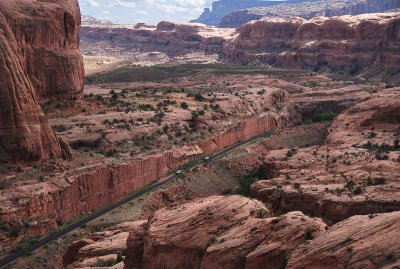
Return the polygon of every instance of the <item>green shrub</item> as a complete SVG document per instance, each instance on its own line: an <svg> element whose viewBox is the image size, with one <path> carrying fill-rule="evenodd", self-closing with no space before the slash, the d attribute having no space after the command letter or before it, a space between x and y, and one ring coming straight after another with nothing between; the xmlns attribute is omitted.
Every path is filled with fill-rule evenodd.
<svg viewBox="0 0 400 269"><path fill-rule="evenodd" d="M204 99L204 98L201 93L196 93L198 94L194 94L196 95L194 96L197 101L203 101Z"/></svg>
<svg viewBox="0 0 400 269"><path fill-rule="evenodd" d="M186 109L188 109L189 106L188 105L186 102L182 102L181 104L181 108Z"/></svg>
<svg viewBox="0 0 400 269"><path fill-rule="evenodd" d="M301 191L301 184L299 183L294 183L294 185L293 185L296 190Z"/></svg>
<svg viewBox="0 0 400 269"><path fill-rule="evenodd" d="M316 123L320 122L324 122L331 121L336 117L338 116L338 113L334 112L328 112L324 113L319 113L312 116L312 121Z"/></svg>
<svg viewBox="0 0 400 269"><path fill-rule="evenodd" d="M251 185L255 183L257 180L256 178L252 177L247 177L239 181L239 186L234 192L234 194L243 195L241 196L249 197L250 195L250 189Z"/></svg>
<svg viewBox="0 0 400 269"><path fill-rule="evenodd" d="M296 149L292 149L288 151L286 157L289 158L293 157L297 152L297 150Z"/></svg>
<svg viewBox="0 0 400 269"><path fill-rule="evenodd" d="M257 210L256 214L257 218L264 219L267 217L268 217L268 211L264 209L260 209L258 210Z"/></svg>
<svg viewBox="0 0 400 269"><path fill-rule="evenodd" d="M68 129L66 126L61 124L62 125L57 125L53 126L53 129L57 132L66 132Z"/></svg>
<svg viewBox="0 0 400 269"><path fill-rule="evenodd" d="M92 265L95 267L110 267L116 265L118 263L116 259L110 259L106 260L100 260L98 261L94 264Z"/></svg>
<svg viewBox="0 0 400 269"><path fill-rule="evenodd" d="M124 259L121 253L118 253L116 262L119 263L123 262L124 260Z"/></svg>
<svg viewBox="0 0 400 269"><path fill-rule="evenodd" d="M214 244L214 243L218 242L218 239L216 235L211 235L208 242L208 245Z"/></svg>
<svg viewBox="0 0 400 269"><path fill-rule="evenodd" d="M308 228L304 236L304 239L308 241L311 240L313 240L315 238L313 234L311 229L309 228Z"/></svg>
<svg viewBox="0 0 400 269"><path fill-rule="evenodd" d="M253 227L249 230L253 233L255 232L260 228L256 227Z"/></svg>
<svg viewBox="0 0 400 269"><path fill-rule="evenodd" d="M367 181L367 185L370 186L374 186L385 185L386 183L386 179L384 178L378 178L373 180L370 178L368 178Z"/></svg>

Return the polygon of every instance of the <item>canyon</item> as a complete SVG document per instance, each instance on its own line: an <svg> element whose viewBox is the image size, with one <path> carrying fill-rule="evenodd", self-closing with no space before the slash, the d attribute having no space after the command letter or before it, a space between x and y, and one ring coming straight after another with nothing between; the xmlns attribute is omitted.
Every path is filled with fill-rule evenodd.
<svg viewBox="0 0 400 269"><path fill-rule="evenodd" d="M168 172L196 159L205 157L218 152L230 146L275 129L284 127L290 124L287 114L278 115L266 114L257 117L249 118L232 127L205 140L178 148L169 150L163 153L143 157L143 158L116 165L110 164L106 165L96 164L88 167L90 172L79 172L82 168L55 176L45 182L18 186L2 191L1 199L0 220L8 226L3 226L3 230L19 229L23 231L15 238L4 235L0 237L3 247L11 246L26 236L39 236L43 231L55 229L58 223L69 221L84 213L120 200L132 193L163 178ZM273 93L272 104L276 105L285 101L285 92L279 94ZM72 177L67 174L74 174Z"/></svg>
<svg viewBox="0 0 400 269"><path fill-rule="evenodd" d="M336 72L345 72L357 75L369 70L375 74L387 72L395 76L398 72L397 67L399 63L398 40L399 36L398 25L399 17L398 13L380 13L354 16L324 17L316 17L309 20L298 18L270 18L249 22L236 30L197 25L177 24L162 22L156 27L143 25L129 26L84 26L82 32L82 50L88 62L92 58L97 60L97 64L107 67L118 63L119 66L164 64L173 63L185 63L192 62L194 58L203 63L227 62L245 64L261 64L276 67L310 69L314 71L320 71L328 70ZM95 58L101 55L108 55L111 59ZM121 57L121 55L130 55L135 61L128 57ZM101 64L107 60L109 64Z"/></svg>
<svg viewBox="0 0 400 269"><path fill-rule="evenodd" d="M394 111L399 107L397 91L389 92L382 95L372 96L349 109L335 120L325 143L317 147L290 151L284 150L271 151L266 156L264 164L265 174L269 175L268 180L256 182L252 187L252 195L270 205L274 212L287 212L300 209L305 213L323 218L327 223L336 223L355 215L365 215L385 212L400 211L400 203L396 189L399 164L397 160L398 113Z"/></svg>
<svg viewBox="0 0 400 269"><path fill-rule="evenodd" d="M398 176L400 169L400 87L399 13L393 12L353 15L360 13L389 11L397 7L400 2L367 0L322 2L302 3L298 1L218 1L199 18L213 25L229 11L260 12L260 19L224 28L195 23L175 23L163 21L154 26L141 23L134 25L116 25L109 21L81 15L77 0L6 1L0 2L0 88L5 98L0 103L0 257L20 257L6 268L46 269L109 268L115 269L164 268L393 268L399 267L400 245L396 239L400 208ZM34 245L45 241L41 248ZM56 233L67 231L62 237Z"/></svg>
<svg viewBox="0 0 400 269"><path fill-rule="evenodd" d="M276 18L287 18L300 17L305 19L309 19L320 16L325 17L330 17L348 15L356 15L372 13L386 12L390 12L400 7L400 2L397 0L361 0L345 1L341 0L327 1L323 0L321 1L303 1L300 3L294 3L288 2L270 7L265 7L261 6L234 11L228 14L222 18L219 24L220 27L239 27L253 20Z"/></svg>
<svg viewBox="0 0 400 269"><path fill-rule="evenodd" d="M147 25L142 23L135 25L106 25L90 21L83 24L81 34L81 51L86 56L108 56L125 59L129 60L133 58L132 64L138 65L142 64L147 65L146 57L150 63L181 62L194 62L198 61L202 62L199 54L204 54L205 62L214 61L210 56L222 53L222 48L226 38L234 33L234 29L221 29L200 24L191 24L164 22L160 22L157 26Z"/></svg>
<svg viewBox="0 0 400 269"><path fill-rule="evenodd" d="M76 242L73 246L87 242L84 247L78 247L77 256L84 260L73 264L70 268L80 268L121 255L126 255L125 261L117 264L121 268L154 268L162 265L168 268L186 267L201 268L259 268L260 264L285 268L313 268L325 266L329 268L345 268L349 264L354 268L389 268L397 266L398 244L394 239L398 228L399 208L397 191L398 151L395 140L398 136L398 88L379 94L371 92L370 96L358 102L335 119L327 134L313 146L310 140L321 126L299 127L277 131L274 136L249 145L232 154L224 161L233 173L249 173L260 166L262 173L258 173L261 179L251 186L251 193L255 200L233 195L198 198L189 189L181 187L166 189L164 198L171 197L171 204L165 204L147 219L125 224L130 229L122 229L118 226L111 228L106 232L94 234L88 239ZM204 167L187 174L188 182L193 182L208 170L214 170L219 164L212 167ZM378 157L380 145L387 145L388 159ZM294 102L299 102L303 93L292 96ZM372 150L364 145L376 145ZM213 178L209 172L206 177ZM385 179L377 182L378 177ZM377 136L370 136L371 131ZM376 257L371 262L370 256ZM299 136L303 139L301 146ZM308 127L310 133L305 132Z"/></svg>
<svg viewBox="0 0 400 269"><path fill-rule="evenodd" d="M324 16L329 17L345 15L356 15L368 13L389 12L400 7L400 2L397 0L354 0L350 1L338 0L331 1L321 0L316 0L300 1L296 0L278 1L262 1L256 0L238 1L220 0L212 3L212 8L206 8L201 16L190 22L229 28L236 28L249 22L252 20L256 20L268 18L280 18L301 17L307 19L319 16Z"/></svg>
<svg viewBox="0 0 400 269"><path fill-rule="evenodd" d="M205 8L203 14L197 19L190 21L193 23L200 23L204 24L209 25L219 26L223 17L229 13L244 9L255 7L274 6L282 3L282 1L268 0L269 1L251 0L241 0L243 1L235 0L221 0L212 2L212 8ZM297 3L302 1L299 0L289 0L284 2L293 3Z"/></svg>
<svg viewBox="0 0 400 269"><path fill-rule="evenodd" d="M352 74L356 74L365 67L370 66L394 67L398 65L398 54L396 46L399 35L397 26L399 18L397 13L390 14L370 14L354 16L346 16L330 18L323 18L319 17L308 20L298 18L290 19L271 19L254 21L239 28L237 37L226 43L224 50L228 59L243 63L257 61L275 66L298 67L309 67L317 71L322 68L327 68L341 70L345 69Z"/></svg>

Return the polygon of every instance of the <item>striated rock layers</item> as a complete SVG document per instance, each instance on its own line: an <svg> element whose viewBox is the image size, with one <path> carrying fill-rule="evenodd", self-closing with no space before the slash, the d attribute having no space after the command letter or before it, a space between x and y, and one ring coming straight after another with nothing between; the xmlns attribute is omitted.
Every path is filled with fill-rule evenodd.
<svg viewBox="0 0 400 269"><path fill-rule="evenodd" d="M310 68L317 70L327 68L338 70L346 70L354 74L358 72L363 68L368 66L397 67L400 63L400 50L399 46L400 32L400 13L383 13L381 14L368 14L356 16L346 16L329 18L319 17L308 20L299 18L285 19L270 19L251 22L239 28L235 38L226 42L224 50L227 58L232 61L243 63L258 61L274 66Z"/></svg>
<svg viewBox="0 0 400 269"><path fill-rule="evenodd" d="M95 265L98 260L105 260L122 253L126 256L124 264L120 264L118 268L132 269L163 268L208 268L237 269L282 268L295 269L336 268L340 269L351 268L366 268L370 269L399 268L400 244L396 237L399 229L400 211L395 212L352 217L330 227L317 218L311 218L300 212L291 212L273 218L267 208L260 202L239 196L213 196L192 201L188 203L159 210L147 221L124 223L100 233L94 233L87 239L82 239L73 243L64 257L79 261L68 268L84 268Z"/></svg>
<svg viewBox="0 0 400 269"><path fill-rule="evenodd" d="M0 2L0 9L15 38L19 51L16 56L23 62L22 66L38 97L43 97L64 95L69 96L80 96L83 90L84 78L83 60L79 50L81 17L78 2L75 0L68 0L66 1L54 0L25 1L21 0L4 0Z"/></svg>
<svg viewBox="0 0 400 269"><path fill-rule="evenodd" d="M223 44L228 36L234 33L234 29L221 29L198 24L177 24L169 22L161 22L156 26L152 26L143 24L131 25L110 25L106 26L102 24L92 25L94 24L84 24L82 28L81 35L82 40L81 45L83 54L88 55L96 54L98 52L103 55L126 56L126 53L137 51L144 52L161 52L171 57L194 52L203 52L207 54L217 54L222 52Z"/></svg>
<svg viewBox="0 0 400 269"><path fill-rule="evenodd" d="M268 210L262 203L239 196L232 196L226 197L214 196L194 201L177 207L157 211L154 216L150 218L147 224L132 231L127 242L128 247L125 262L125 269L146 268L225 268L259 268L261 263L267 268L278 268L286 261L293 250L306 241L307 230L316 236L325 231L326 226L320 219L312 219L299 212L294 212L272 219Z"/></svg>
<svg viewBox="0 0 400 269"><path fill-rule="evenodd" d="M60 146L38 103L38 97L59 96L59 95L78 96L83 92L83 62L79 50L80 13L78 4L76 0L62 1L19 1L3 0L0 4L0 86L2 98L0 105L0 161L22 161L41 160L51 157L57 157L61 156Z"/></svg>
<svg viewBox="0 0 400 269"><path fill-rule="evenodd" d="M27 235L37 234L37 219L48 220L50 230L56 221L67 221L84 213L119 200L151 183L160 179L169 171L178 167L196 158L218 152L229 146L275 129L289 125L289 121L286 116L272 116L268 114L255 118L251 118L232 128L203 142L181 148L168 151L162 154L147 157L121 165L97 166L93 172L80 173L74 176L60 176L49 181L34 185L20 186L0 192L0 221L12 227L20 227L25 223L31 223L25 226ZM2 238L0 233L0 242L5 245L13 243L14 238L6 237Z"/></svg>
<svg viewBox="0 0 400 269"><path fill-rule="evenodd" d="M307 245L304 245L294 251L289 260L286 268L291 269L335 268L339 269L350 268L358 269L399 268L400 264L400 244L397 239L400 226L400 212L394 212L392 213L380 214L376 216L356 216L339 223L329 228L328 232L321 235Z"/></svg>
<svg viewBox="0 0 400 269"><path fill-rule="evenodd" d="M282 3L282 1L276 0L220 0L212 2L212 9L205 8L203 14L197 19L190 22L201 23L208 25L212 25L219 26L223 17L228 14L232 12L248 8L257 7L274 6ZM288 0L288 2L293 3L301 1L302 0Z"/></svg>
<svg viewBox="0 0 400 269"><path fill-rule="evenodd" d="M238 27L252 20L257 20L271 18L284 18L299 17L307 19L310 19L317 16L324 16L329 17L347 15L356 15L370 13L386 12L400 7L400 0L328 0L321 0L309 1L302 1L299 3L293 3L293 1L286 1L283 5L281 0L279 3L271 7L264 7L260 5L256 7L239 10L229 13L221 19L219 26L224 27Z"/></svg>
<svg viewBox="0 0 400 269"><path fill-rule="evenodd" d="M320 217L329 222L334 223L344 220L355 215L364 215L396 211L400 210L399 188L398 177L400 169L400 152L399 139L400 113L399 115L400 101L398 88L384 92L366 98L340 115L333 123L329 134L324 144L320 146L299 149L270 151L266 156L264 168L267 179L255 183L251 188L252 195L269 205L271 210L275 212L286 212L297 210L310 215Z"/></svg>

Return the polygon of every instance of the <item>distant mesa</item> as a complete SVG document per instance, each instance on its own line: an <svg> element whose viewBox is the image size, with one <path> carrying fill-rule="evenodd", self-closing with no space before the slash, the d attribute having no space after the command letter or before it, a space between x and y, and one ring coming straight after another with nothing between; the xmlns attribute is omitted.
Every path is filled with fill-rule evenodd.
<svg viewBox="0 0 400 269"><path fill-rule="evenodd" d="M222 27L238 27L252 20L257 20L267 18L280 18L301 17L307 19L318 16L325 16L330 17L344 15L357 15L367 13L373 13L390 11L394 11L400 7L400 0L314 0L302 1L298 0L276 1L262 1L258 0L238 1L221 0L213 3L211 11L208 7L198 19L191 21Z"/></svg>
<svg viewBox="0 0 400 269"><path fill-rule="evenodd" d="M228 14L232 12L244 9L255 7L264 7L277 5L282 3L282 0L224 0L220 0L212 3L212 9L208 8L205 8L203 13L199 18L190 22L202 23L208 25L219 26L223 17ZM299 0L288 0L288 2L302 2Z"/></svg>
<svg viewBox="0 0 400 269"><path fill-rule="evenodd" d="M82 25L104 25L104 26L108 25L112 25L113 23L111 21L107 20L101 20L97 19L94 17L87 15L82 15Z"/></svg>

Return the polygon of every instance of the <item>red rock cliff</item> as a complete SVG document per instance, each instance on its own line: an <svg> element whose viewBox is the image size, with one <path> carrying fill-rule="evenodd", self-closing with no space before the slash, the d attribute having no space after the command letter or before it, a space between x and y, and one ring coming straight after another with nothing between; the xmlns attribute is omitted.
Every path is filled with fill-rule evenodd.
<svg viewBox="0 0 400 269"><path fill-rule="evenodd" d="M175 56L182 55L193 52L204 52L207 54L214 54L221 53L224 42L230 35L234 33L234 29L221 29L198 24L178 24L167 22L160 22L156 27L143 24L133 25L95 25L87 24L82 27L82 53L89 55L98 53L103 54L122 54L126 56L129 53L137 50L141 52L153 52L157 51L162 52L169 56Z"/></svg>
<svg viewBox="0 0 400 269"><path fill-rule="evenodd" d="M160 179L169 171L175 169L196 158L220 151L234 144L274 129L286 126L289 122L286 116L272 116L268 114L255 118L251 118L236 126L206 141L184 147L168 151L162 154L151 156L120 165L106 165L98 167L92 172L86 172L73 176L67 176L63 175L50 181L34 185L22 186L0 192L0 222L19 227L23 223L37 223L37 219L49 219L49 229L53 229L55 221L68 221L84 213L122 199L132 193L139 190L145 186ZM26 235L38 234L37 228L34 224L27 229ZM2 243L0 232L0 243L6 246L13 244L13 238L5 237Z"/></svg>
<svg viewBox="0 0 400 269"><path fill-rule="evenodd" d="M243 63L255 61L260 61L274 66L297 67L306 67L316 69L324 68L339 69L345 69L352 72L356 72L361 68L373 65L378 66L395 67L400 64L400 49L399 45L400 31L400 15L396 12L386 14L368 14L356 16L346 16L329 18L321 17L305 20L300 18L290 19L269 19L250 22L238 29L237 37L225 44L225 53L230 60Z"/></svg>
<svg viewBox="0 0 400 269"><path fill-rule="evenodd" d="M42 1L2 0L0 4L0 89L1 93L0 112L0 160L5 161L22 161L41 160L51 157L59 157L61 153L60 145L46 119L38 103L38 97L44 97L58 95L79 96L83 91L83 62L79 50L79 39L80 15L78 3L74 0L64 1Z"/></svg>
<svg viewBox="0 0 400 269"><path fill-rule="evenodd" d="M211 269L218 268L224 269L259 268L261 264L266 268L280 268L292 251L305 242L304 235L308 229L318 235L324 231L326 226L321 220L309 218L299 212L294 212L272 219L268 210L262 203L239 196L230 196L226 197L212 196L169 209L165 208L158 211L149 220L147 224L132 231L127 241L127 255L124 269L144 268L142 269L159 268L171 269L176 268Z"/></svg>
<svg viewBox="0 0 400 269"><path fill-rule="evenodd" d="M69 0L65 1L55 0L24 1L20 0L2 0L0 3L0 9L12 31L19 48L21 52L20 55L23 61L23 66L36 93L40 97L64 95L73 96L78 96L82 93L84 84L84 76L83 61L79 49L81 20L79 6L77 0Z"/></svg>

